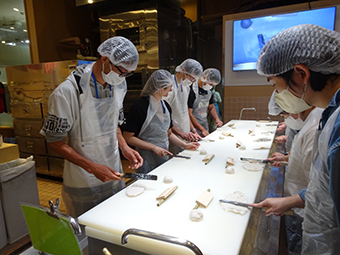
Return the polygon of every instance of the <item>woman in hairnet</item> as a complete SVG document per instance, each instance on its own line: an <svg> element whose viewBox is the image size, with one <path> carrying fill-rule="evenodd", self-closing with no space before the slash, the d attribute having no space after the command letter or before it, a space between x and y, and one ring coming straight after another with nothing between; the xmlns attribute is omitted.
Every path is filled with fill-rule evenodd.
<svg viewBox="0 0 340 255"><path fill-rule="evenodd" d="M123 127L123 133L125 138L129 145L134 146L143 158L145 163L136 171L142 173L147 173L167 161L172 153L168 151L169 141L174 144L185 149L191 150L195 150L199 147L199 143L195 142L187 143L181 140L175 135L172 132L171 113L171 109L168 103L162 100L163 97L166 97L172 88L173 79L170 73L165 70L157 70L151 74L141 93L141 98L133 104L129 111L126 121Z"/></svg>
<svg viewBox="0 0 340 255"><path fill-rule="evenodd" d="M202 76L197 82L190 86L190 92L188 100L188 106L190 119L196 130L198 130L199 135L203 137L209 135L208 120L207 118L208 114L215 120L217 127L222 127L223 123L219 118L214 103L211 89L218 84L221 80L221 76L219 70L213 68L209 68L204 71Z"/></svg>
<svg viewBox="0 0 340 255"><path fill-rule="evenodd" d="M98 47L98 51L101 56L98 60L90 64L78 66L53 92L49 98L48 107L48 115L45 120L43 127L40 133L46 136L49 147L65 158L63 177L63 187L62 196L69 215L76 217L98 204L123 188L125 183L121 178L122 168L119 151L119 147L125 157L130 161L132 168L137 168L142 165L143 161L138 152L129 147L123 137L119 125L119 118L123 105L123 100L127 90L125 78L133 73L138 63L138 52L134 45L127 39L123 37L114 37L105 41ZM68 136L67 143L63 141Z"/></svg>
<svg viewBox="0 0 340 255"><path fill-rule="evenodd" d="M168 97L164 98L169 104L172 110L173 133L182 139L186 141L196 141L200 139L200 137L197 133L190 121L188 110L187 102L189 93L189 86L194 82L199 79L202 74L203 70L201 64L197 61L193 59L187 59L175 68L176 73L173 77L172 92L169 93ZM182 150L180 147L170 144L170 151L176 154Z"/></svg>
<svg viewBox="0 0 340 255"><path fill-rule="evenodd" d="M302 254L340 254L340 185L340 106L340 76L340 33L318 26L307 24L291 27L281 32L268 41L262 49L257 64L257 70L260 75L266 75L267 79L276 89L275 99L282 109L289 113L298 113L306 110L313 106L324 108L316 134L310 176L310 182L306 191L282 201L281 206L275 212L279 213L292 207L304 207L303 235ZM269 208L271 203L266 203ZM260 206L266 206L262 202Z"/></svg>

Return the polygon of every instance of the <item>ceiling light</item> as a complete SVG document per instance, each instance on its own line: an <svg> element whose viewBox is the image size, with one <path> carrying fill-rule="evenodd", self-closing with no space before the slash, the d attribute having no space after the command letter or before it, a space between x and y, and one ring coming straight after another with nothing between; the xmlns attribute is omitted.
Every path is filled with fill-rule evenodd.
<svg viewBox="0 0 340 255"><path fill-rule="evenodd" d="M11 46L16 46L16 43L12 42L9 42L4 44Z"/></svg>
<svg viewBox="0 0 340 255"><path fill-rule="evenodd" d="M91 4L93 3L93 0L88 0L88 3Z"/></svg>
<svg viewBox="0 0 340 255"><path fill-rule="evenodd" d="M7 41L2 41L2 44L5 44L6 42Z"/></svg>
<svg viewBox="0 0 340 255"><path fill-rule="evenodd" d="M27 30L25 29L23 29L23 32L27 32Z"/></svg>
<svg viewBox="0 0 340 255"><path fill-rule="evenodd" d="M29 43L30 41L29 40L25 40L25 43Z"/></svg>
<svg viewBox="0 0 340 255"><path fill-rule="evenodd" d="M19 9L17 8L13 8L13 10L19 12Z"/></svg>
<svg viewBox="0 0 340 255"><path fill-rule="evenodd" d="M14 30L15 28L11 26L10 29Z"/></svg>

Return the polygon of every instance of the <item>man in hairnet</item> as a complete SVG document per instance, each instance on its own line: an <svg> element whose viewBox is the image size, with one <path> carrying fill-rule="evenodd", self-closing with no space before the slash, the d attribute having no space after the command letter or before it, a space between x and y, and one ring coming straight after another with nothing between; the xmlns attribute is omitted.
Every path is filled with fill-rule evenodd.
<svg viewBox="0 0 340 255"><path fill-rule="evenodd" d="M122 112L123 102L127 89L125 78L131 75L138 65L138 52L134 45L126 38L117 36L104 41L97 49L101 57L91 64L78 66L53 92L49 98L48 107L48 115L45 120L43 127L40 133L46 136L48 146L60 155L65 158L63 177L63 185L62 196L69 215L76 217L98 204L123 188L125 184L120 175L122 168L119 152L119 148L126 159L130 161L130 167L137 169L142 165L143 160L137 151L130 149L123 137L119 125L119 117ZM67 136L67 144L63 141Z"/></svg>
<svg viewBox="0 0 340 255"><path fill-rule="evenodd" d="M190 150L195 150L199 147L199 143L195 142L187 143L180 139L172 133L171 109L168 103L162 100L162 98L168 96L168 93L172 90L173 79L169 71L163 70L157 70L151 74L141 93L141 98L132 105L127 116L126 122L123 126L123 134L128 144L135 147L136 149L144 159L144 164L136 171L142 173L147 173L167 161L172 153L168 151L169 141L178 146Z"/></svg>
<svg viewBox="0 0 340 255"><path fill-rule="evenodd" d="M273 213L280 214L291 207L304 207L303 235L302 254L340 254L340 227L340 138L340 90L340 33L315 25L306 24L292 27L282 31L265 44L260 53L257 65L257 70L260 75L265 75L267 79L276 89L275 99L282 109L289 113L295 114L306 110L313 106L324 108L316 133L313 157L310 173L310 182L306 191L284 200L278 208L270 208ZM271 206L269 202L260 204L260 206Z"/></svg>
<svg viewBox="0 0 340 255"><path fill-rule="evenodd" d="M211 89L218 84L221 80L221 76L219 70L212 68L207 68L203 73L199 80L194 84L190 86L190 92L188 100L188 106L190 119L195 128L198 132L200 136L204 137L209 135L208 120L207 118L208 114L215 120L217 127L222 127L223 123L219 118L214 103Z"/></svg>
<svg viewBox="0 0 340 255"><path fill-rule="evenodd" d="M313 149L315 133L316 132L323 109L314 106L300 113L294 114L285 113L280 106L276 102L274 97L276 92L274 91L268 106L270 116L271 115L283 115L288 128L295 130L299 130L292 139L292 143L290 153L285 155L278 152L273 153L271 158L266 159L272 161L288 161L288 165L285 170L284 187L284 198L289 200L291 196L297 195L302 189L306 189L310 180L309 178L310 168L313 157ZM302 225L304 210L299 208L294 208L294 215L285 215L285 220L287 240L287 247L288 251L294 254L298 254L301 252L302 234ZM266 202L272 203L272 208L282 202L282 198L268 198ZM272 163L272 166L281 166L280 162ZM267 210L266 215L271 214L271 210Z"/></svg>
<svg viewBox="0 0 340 255"><path fill-rule="evenodd" d="M176 74L172 76L174 81L172 87L172 92L169 93L168 97L164 98L169 104L172 110L173 133L182 139L186 141L198 141L201 137L197 133L190 121L188 110L187 102L189 93L189 86L194 82L199 79L202 74L203 70L201 64L197 61L193 59L187 59L175 68ZM181 148L175 145L170 144L170 151L175 154L183 150Z"/></svg>

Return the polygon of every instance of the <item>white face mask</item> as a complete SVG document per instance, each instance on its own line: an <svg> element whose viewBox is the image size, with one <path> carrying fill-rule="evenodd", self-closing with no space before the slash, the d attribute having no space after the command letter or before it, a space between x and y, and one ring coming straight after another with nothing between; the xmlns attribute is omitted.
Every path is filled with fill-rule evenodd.
<svg viewBox="0 0 340 255"><path fill-rule="evenodd" d="M304 121L300 118L300 113L298 116L298 119L294 119L291 115L286 119L285 120L286 125L292 129L296 130L300 130L303 126L304 125Z"/></svg>
<svg viewBox="0 0 340 255"><path fill-rule="evenodd" d="M102 77L105 82L111 85L118 85L124 81L125 77L119 77L119 74L115 73L117 72L112 71L111 65L109 65L110 67L110 72L107 74L105 74L103 70L104 70L104 65L103 63L102 73Z"/></svg>
<svg viewBox="0 0 340 255"><path fill-rule="evenodd" d="M181 81L181 85L185 87L190 86L192 83L190 80L186 79Z"/></svg>
<svg viewBox="0 0 340 255"><path fill-rule="evenodd" d="M214 87L208 84L205 85L204 84L202 88L207 91L213 88Z"/></svg>
<svg viewBox="0 0 340 255"><path fill-rule="evenodd" d="M285 111L289 113L293 113L294 114L302 112L310 108L311 108L303 99L305 92L306 85L305 84L303 93L301 98L299 98L294 95L288 90L289 86L288 85L287 89L283 90L279 93L275 92L275 100L280 107Z"/></svg>

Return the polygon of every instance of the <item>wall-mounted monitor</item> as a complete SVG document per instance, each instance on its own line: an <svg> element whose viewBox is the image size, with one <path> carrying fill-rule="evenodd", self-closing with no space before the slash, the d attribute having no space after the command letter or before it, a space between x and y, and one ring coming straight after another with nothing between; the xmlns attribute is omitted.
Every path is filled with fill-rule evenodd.
<svg viewBox="0 0 340 255"><path fill-rule="evenodd" d="M334 30L336 11L336 7L330 7L326 8L316 9L288 13L284 14L266 16L239 20L233 20L233 62L232 71L256 70L256 63L260 52L265 43L278 33L290 27L301 24L315 24L329 29Z"/></svg>

